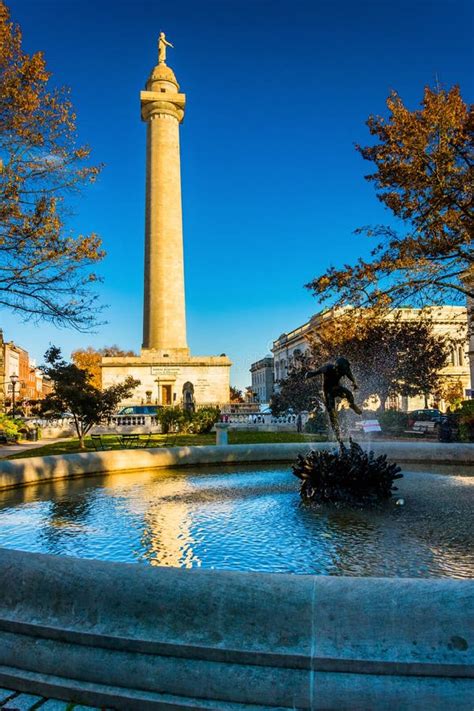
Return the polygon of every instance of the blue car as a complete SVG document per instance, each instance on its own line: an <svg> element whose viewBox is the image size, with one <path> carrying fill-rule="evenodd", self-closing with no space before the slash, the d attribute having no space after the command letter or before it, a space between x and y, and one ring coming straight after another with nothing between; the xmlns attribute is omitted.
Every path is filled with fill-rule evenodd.
<svg viewBox="0 0 474 711"><path fill-rule="evenodd" d="M137 415L156 415L158 411L159 407L158 405L141 405L139 406L129 406L121 408L117 415L126 415L130 416Z"/></svg>

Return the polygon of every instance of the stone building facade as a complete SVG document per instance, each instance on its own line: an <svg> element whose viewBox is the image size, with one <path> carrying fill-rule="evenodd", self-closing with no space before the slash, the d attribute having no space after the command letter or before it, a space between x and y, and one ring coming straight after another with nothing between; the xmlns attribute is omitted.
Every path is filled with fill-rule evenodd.
<svg viewBox="0 0 474 711"><path fill-rule="evenodd" d="M467 323L467 308L456 306L441 306L429 308L429 315L432 321L435 334L450 337L453 341L448 365L441 372L443 380L446 384L461 382L464 392L471 388L471 376L469 362L469 343ZM282 334L273 342L274 370L275 387L278 388L278 382L287 376L289 367L297 354L309 351L308 336L317 336L318 328L322 318L321 314L317 314L300 326L288 332ZM422 396L408 398L400 396L386 403L387 406L406 411L424 408L425 404ZM420 309L402 308L393 313L400 314L403 320L414 321L420 318ZM442 401L435 402L431 396L429 402L430 406L437 404L444 410L446 404ZM377 408L377 402L369 407ZM414 357L422 356L422 354L414 354Z"/></svg>
<svg viewBox="0 0 474 711"><path fill-rule="evenodd" d="M25 412L28 412L31 402L42 399L52 391L52 383L36 365L30 357L28 351L12 341L4 342L2 332L0 329L0 367L2 374L2 386L0 396L0 411L8 410L12 402L13 391L12 376L18 376L18 381L15 386L15 401L18 407Z"/></svg>
<svg viewBox="0 0 474 711"><path fill-rule="evenodd" d="M252 392L255 393L259 403L269 403L271 397L274 391L274 359L270 355L250 365L250 370L252 383L251 388Z"/></svg>

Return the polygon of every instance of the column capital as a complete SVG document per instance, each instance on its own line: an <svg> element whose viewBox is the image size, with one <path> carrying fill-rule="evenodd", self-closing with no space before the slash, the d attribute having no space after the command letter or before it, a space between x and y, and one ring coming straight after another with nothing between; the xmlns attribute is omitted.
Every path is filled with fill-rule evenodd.
<svg viewBox="0 0 474 711"><path fill-rule="evenodd" d="M153 91L140 91L141 111L141 117L143 121L148 121L156 115L164 114L169 115L175 118L181 123L184 117L185 95L183 94L164 91L157 92Z"/></svg>

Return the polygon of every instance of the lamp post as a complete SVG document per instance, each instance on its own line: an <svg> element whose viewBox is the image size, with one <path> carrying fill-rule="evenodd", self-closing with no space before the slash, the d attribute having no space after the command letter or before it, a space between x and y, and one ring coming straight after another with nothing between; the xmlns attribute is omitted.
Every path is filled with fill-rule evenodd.
<svg viewBox="0 0 474 711"><path fill-rule="evenodd" d="M15 395L16 385L19 380L19 376L17 374L13 374L10 376L10 380L12 388L12 418L16 417L15 416Z"/></svg>

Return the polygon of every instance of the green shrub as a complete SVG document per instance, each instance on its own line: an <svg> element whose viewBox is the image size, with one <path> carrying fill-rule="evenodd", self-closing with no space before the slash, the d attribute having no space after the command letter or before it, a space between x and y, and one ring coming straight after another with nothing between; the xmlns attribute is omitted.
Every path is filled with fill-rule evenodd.
<svg viewBox="0 0 474 711"><path fill-rule="evenodd" d="M461 441L470 442L474 442L474 400L469 400L462 402L461 407L455 412L459 419L459 436Z"/></svg>
<svg viewBox="0 0 474 711"><path fill-rule="evenodd" d="M162 433L166 434L172 431L193 434L205 434L210 433L215 423L220 419L220 409L217 407L204 407L194 412L194 413L179 406L174 407L165 407L158 410L157 417L161 425Z"/></svg>
<svg viewBox="0 0 474 711"><path fill-rule="evenodd" d="M211 431L215 423L219 421L221 413L219 407L205 407L196 411L193 415L191 423L192 431L196 434L207 434Z"/></svg>
<svg viewBox="0 0 474 711"><path fill-rule="evenodd" d="M5 415L0 414L0 431L4 433L9 439L18 439L20 436L19 429L23 424L21 420L13 419Z"/></svg>
<svg viewBox="0 0 474 711"><path fill-rule="evenodd" d="M166 434L172 431L181 431L190 419L190 414L182 408L178 406L167 406L158 410L157 417L161 425L162 433Z"/></svg>
<svg viewBox="0 0 474 711"><path fill-rule="evenodd" d="M312 413L306 423L304 428L305 432L313 434L327 434L329 425L328 417L325 411L320 410L320 411Z"/></svg>
<svg viewBox="0 0 474 711"><path fill-rule="evenodd" d="M377 418L384 433L392 434L396 435L401 434L408 428L408 413L402 412L393 409L389 409L382 412L377 412Z"/></svg>

